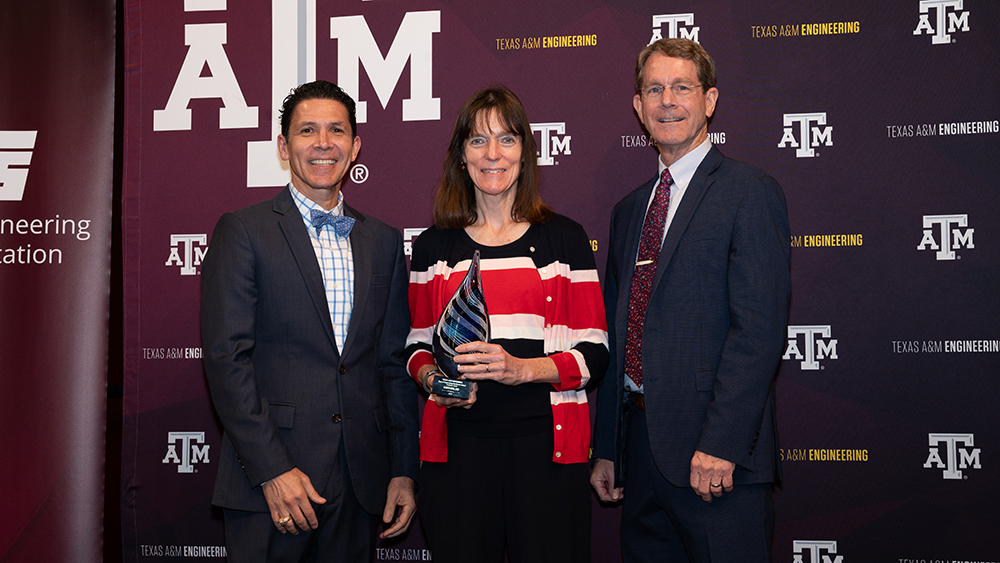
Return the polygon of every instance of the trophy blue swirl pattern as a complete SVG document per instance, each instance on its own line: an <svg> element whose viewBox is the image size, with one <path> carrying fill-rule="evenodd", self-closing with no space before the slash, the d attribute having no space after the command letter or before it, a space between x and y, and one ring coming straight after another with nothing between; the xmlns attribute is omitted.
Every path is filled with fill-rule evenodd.
<svg viewBox="0 0 1000 563"><path fill-rule="evenodd" d="M465 277L444 309L434 331L433 340L433 351L437 365L447 377L454 379L460 377L457 366L452 359L457 353L454 348L464 343L478 341L488 342L490 335L489 318L482 287L479 250L476 250Z"/></svg>

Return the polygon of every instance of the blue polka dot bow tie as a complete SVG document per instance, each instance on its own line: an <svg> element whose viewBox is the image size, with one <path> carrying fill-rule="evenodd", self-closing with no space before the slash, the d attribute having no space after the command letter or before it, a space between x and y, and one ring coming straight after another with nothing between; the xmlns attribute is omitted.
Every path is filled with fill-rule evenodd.
<svg viewBox="0 0 1000 563"><path fill-rule="evenodd" d="M355 218L339 215L335 215L331 212L325 212L315 209L310 210L311 224L316 228L317 236L324 225L330 226L338 236L347 237L351 231L355 222Z"/></svg>

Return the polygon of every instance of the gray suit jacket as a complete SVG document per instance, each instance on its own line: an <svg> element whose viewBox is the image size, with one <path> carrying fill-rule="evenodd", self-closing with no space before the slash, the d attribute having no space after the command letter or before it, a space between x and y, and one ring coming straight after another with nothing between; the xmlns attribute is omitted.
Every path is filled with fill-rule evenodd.
<svg viewBox="0 0 1000 563"><path fill-rule="evenodd" d="M225 429L213 502L228 509L268 511L260 484L296 466L306 474L320 494L329 479L342 439L357 498L367 512L379 514L384 508L388 483L393 476L417 477L418 455L415 387L405 372L402 354L408 329L407 281L401 236L397 230L345 205L345 214L357 219L350 236L354 261L354 305L342 356L336 346L320 269L304 222L287 188L273 199L221 216L202 266L201 322L205 369L213 401Z"/></svg>
<svg viewBox="0 0 1000 563"><path fill-rule="evenodd" d="M697 170L678 207L661 249L643 330L642 363L646 411L652 456L666 479L676 486L689 486L690 461L696 450L736 463L734 480L737 484L774 482L780 478L774 405L774 378L785 340L790 296L790 233L784 196L777 182L761 170L727 158L714 146ZM617 478L622 474L623 365L630 287L646 208L656 177L624 197L613 210L605 286L611 353L610 367L600 387L595 428L594 456L616 461Z"/></svg>

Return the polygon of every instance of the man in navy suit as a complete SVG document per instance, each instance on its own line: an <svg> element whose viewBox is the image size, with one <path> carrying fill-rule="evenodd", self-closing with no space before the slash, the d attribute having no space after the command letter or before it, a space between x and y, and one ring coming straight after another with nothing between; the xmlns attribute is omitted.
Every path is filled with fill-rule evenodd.
<svg viewBox="0 0 1000 563"><path fill-rule="evenodd" d="M603 502L623 501L621 536L625 561L769 561L773 521L772 485L780 479L774 404L774 378L785 339L790 293L790 233L784 196L776 181L759 169L724 157L708 140L707 125L718 100L714 62L699 44L685 39L662 39L644 48L637 61L634 108L659 152L659 175L622 199L613 210L605 289L612 362L599 390L591 482Z"/></svg>
<svg viewBox="0 0 1000 563"><path fill-rule="evenodd" d="M355 102L335 84L319 81L298 86L283 102L278 150L291 169L291 183L271 200L221 216L203 264L201 318L205 368L213 401L225 430L213 503L224 508L229 561L372 561L379 516L388 526L382 538L404 533L415 511L415 480L418 458L415 387L405 372L402 354L408 329L407 279L399 231L344 204L341 185L362 144L356 133Z"/></svg>

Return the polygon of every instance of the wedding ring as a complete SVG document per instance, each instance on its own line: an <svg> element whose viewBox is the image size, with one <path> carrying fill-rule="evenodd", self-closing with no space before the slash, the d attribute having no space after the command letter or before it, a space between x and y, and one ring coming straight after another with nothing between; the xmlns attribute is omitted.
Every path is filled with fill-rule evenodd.
<svg viewBox="0 0 1000 563"><path fill-rule="evenodd" d="M719 484L711 484L710 486L714 488L718 488L722 486L721 483Z"/></svg>
<svg viewBox="0 0 1000 563"><path fill-rule="evenodd" d="M289 515L278 520L277 523L280 526L284 526L289 523L292 519L291 515L290 517Z"/></svg>

